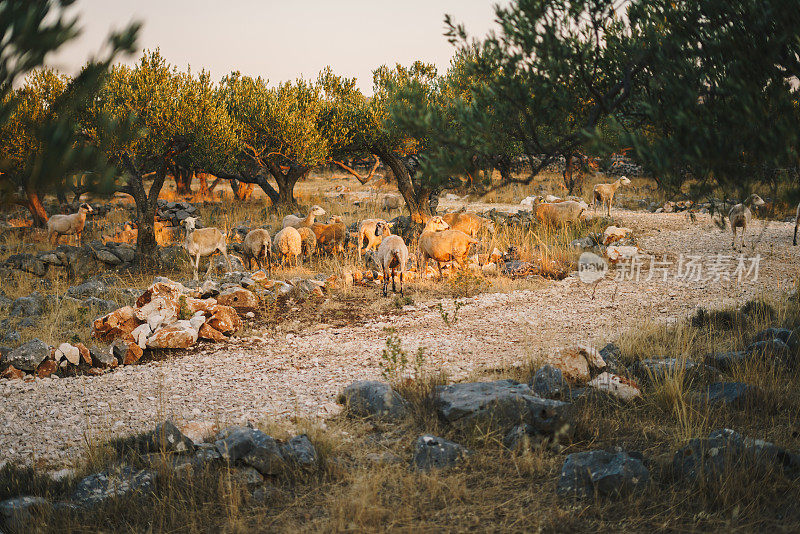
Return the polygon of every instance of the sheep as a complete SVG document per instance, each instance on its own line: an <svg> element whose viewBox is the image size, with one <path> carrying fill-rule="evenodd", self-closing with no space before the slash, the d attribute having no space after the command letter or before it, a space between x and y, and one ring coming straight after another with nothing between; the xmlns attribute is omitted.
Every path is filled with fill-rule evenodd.
<svg viewBox="0 0 800 534"><path fill-rule="evenodd" d="M259 269L263 269L261 261L263 257L267 263L269 276L271 277L272 241L270 234L266 229L255 229L248 232L243 241L243 246L244 258L248 263L248 268L252 269L252 262L257 263Z"/></svg>
<svg viewBox="0 0 800 534"><path fill-rule="evenodd" d="M387 292L389 280L391 278L393 294L397 292L395 282L395 276L396 270L399 270L400 289L400 294L403 295L403 282L404 274L409 254L408 248L401 237L396 235L389 235L382 240L373 259L382 269L383 275L383 295L387 297Z"/></svg>
<svg viewBox="0 0 800 534"><path fill-rule="evenodd" d="M382 238L391 235L391 231L387 222L382 219L365 219L359 224L358 231L358 256L360 260L362 256L362 248L366 242L365 250L368 252L375 249L381 244Z"/></svg>
<svg viewBox="0 0 800 534"><path fill-rule="evenodd" d="M336 252L344 253L344 243L348 233L345 225L339 216L333 216L329 219L328 224L316 223L311 226L317 240L317 246L322 249L327 250L335 254Z"/></svg>
<svg viewBox="0 0 800 534"><path fill-rule="evenodd" d="M296 228L290 226L283 229L276 234L274 238L273 244L275 251L279 256L281 265L284 265L287 258L291 261L291 258L294 257L295 266L298 266L298 258L302 252L302 238L299 232Z"/></svg>
<svg viewBox="0 0 800 534"><path fill-rule="evenodd" d="M382 202L382 209L385 211L390 211L394 209L399 209L401 200L399 196L395 195L388 195L383 197Z"/></svg>
<svg viewBox="0 0 800 534"><path fill-rule="evenodd" d="M600 202L601 208L605 205L607 205L607 213L610 218L611 214L611 205L613 201L613 198L618 188L624 185L626 186L631 184L631 181L625 176L623 176L611 184L596 184L593 191L593 208L596 212L597 203Z"/></svg>
<svg viewBox="0 0 800 534"><path fill-rule="evenodd" d="M325 214L325 210L317 205L313 205L309 211L308 215L304 218L293 214L287 215L283 218L282 228L292 227L296 228L305 227L310 227L314 224L316 216L321 216Z"/></svg>
<svg viewBox="0 0 800 534"><path fill-rule="evenodd" d="M479 232L482 228L486 228L490 234L494 234L495 229L494 222L489 219L471 213L461 212L455 212L453 213L448 213L442 216L443 220L449 225L451 229L462 231L471 237L476 238Z"/></svg>
<svg viewBox="0 0 800 534"><path fill-rule="evenodd" d="M800 224L800 204L799 202L797 209L796 216L794 233L793 246L797 246L797 241L798 227Z"/></svg>
<svg viewBox="0 0 800 534"><path fill-rule="evenodd" d="M190 257L194 256L195 259L193 269L193 280L198 280L198 273L200 257L213 256L215 252L220 252L225 258L228 268L228 272L232 271L231 263L227 253L227 247L224 235L220 230L212 227L208 228L196 229L195 223L199 219L196 217L188 217L182 223L186 229L186 235L184 243L184 247L187 251ZM205 277L208 279L213 263L209 257L209 265Z"/></svg>
<svg viewBox="0 0 800 534"><path fill-rule="evenodd" d="M429 221L419 238L418 247L420 275L422 275L427 264L428 258L435 259L439 270L439 280L443 278L441 263L455 260L463 270L465 266L464 261L469 251L470 245L479 241L458 230L451 230L441 216L434 216Z"/></svg>
<svg viewBox="0 0 800 534"><path fill-rule="evenodd" d="M735 249L735 241L738 227L742 227L741 244L741 249L745 247L744 240L747 226L750 222L752 218L752 214L751 207L758 207L762 206L766 203L757 194L751 194L744 202L733 206L729 212L728 217L731 225L732 235L732 248Z"/></svg>
<svg viewBox="0 0 800 534"><path fill-rule="evenodd" d="M569 222L578 222L587 210L588 206L585 202L571 201L565 201L554 203L542 203L538 196L533 203L532 211L534 215L541 223L553 225L560 224L565 224Z"/></svg>
<svg viewBox="0 0 800 534"><path fill-rule="evenodd" d="M316 250L317 246L317 239L312 229L308 227L302 227L297 229L300 234L302 246L301 247L304 258L310 258Z"/></svg>
<svg viewBox="0 0 800 534"><path fill-rule="evenodd" d="M76 234L78 238L78 244L81 245L82 237L82 232L84 228L87 214L94 211L88 203L82 203L79 208L77 213L66 215L52 215L47 222L47 237L48 241L55 245L61 235L71 235ZM54 240L51 238L55 236Z"/></svg>

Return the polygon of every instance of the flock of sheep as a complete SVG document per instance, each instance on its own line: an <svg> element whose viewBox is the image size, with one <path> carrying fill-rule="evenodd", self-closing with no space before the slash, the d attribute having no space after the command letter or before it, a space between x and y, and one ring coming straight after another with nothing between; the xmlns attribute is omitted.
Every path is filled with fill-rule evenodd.
<svg viewBox="0 0 800 534"><path fill-rule="evenodd" d="M313 206L305 217L290 214L284 217L281 229L273 238L267 229L252 229L245 237L243 243L243 255L248 268L263 268L265 263L271 277L273 251L281 265L290 264L299 265L300 256L309 257L319 250L342 255L349 232L339 216L332 216L327 223L316 222L316 218L326 214L320 206ZM467 212L457 212L432 217L425 226L418 240L418 265L422 271L432 258L437 264L441 280L443 263L454 262L464 269L466 257L482 228L494 234L494 223L490 220ZM395 277L399 275L400 293L403 294L403 279L409 256L408 247L401 236L392 235L390 224L383 219L366 219L359 223L356 239L359 260L363 249L384 272L383 294L387 294L388 281L392 281L392 290L396 292ZM225 235L217 228L196 228L197 217L189 217L183 221L186 231L184 246L193 261L193 279L197 281L200 258L211 256L218 252L223 255L230 271L231 265ZM549 195L543 198L537 196L525 199L522 204L530 209L538 220L544 223L558 224L577 221L590 207L580 198L562 200ZM92 207L85 203L80 205L78 212L70 215L52 215L47 222L47 241L57 240L60 235L77 235L79 243L88 213L92 212ZM733 234L732 248L735 248L737 231L742 230L741 245L744 246L744 234L752 218L752 207L764 206L764 201L754 193L745 201L732 207L728 214ZM627 177L623 176L613 183L596 185L593 191L593 204L595 211L598 205L610 216L614 196L619 187L631 184ZM798 226L800 226L800 204L796 214L793 245L797 245ZM212 264L210 260L206 278L210 273Z"/></svg>

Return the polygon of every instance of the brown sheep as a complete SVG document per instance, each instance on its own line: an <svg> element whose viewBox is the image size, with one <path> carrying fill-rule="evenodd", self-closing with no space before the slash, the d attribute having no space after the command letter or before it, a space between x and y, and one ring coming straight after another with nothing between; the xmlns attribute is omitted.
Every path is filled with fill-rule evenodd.
<svg viewBox="0 0 800 534"><path fill-rule="evenodd" d="M368 252L375 249L380 245L382 238L391 235L391 231L387 222L382 219L365 219L359 224L358 231L358 256L360 260L362 256L362 247L366 244L365 250Z"/></svg>
<svg viewBox="0 0 800 534"><path fill-rule="evenodd" d="M383 295L387 297L387 292L389 280L391 278L393 292L397 293L395 282L395 274L399 269L400 290L400 294L403 295L403 280L409 253L408 249L401 236L391 235L383 239L375 255L375 261L381 267L383 274Z"/></svg>
<svg viewBox="0 0 800 534"><path fill-rule="evenodd" d="M745 247L744 240L747 226L750 222L752 218L752 214L751 207L757 207L764 206L765 203L761 197L755 194L751 194L744 202L733 206L729 212L728 218L729 218L733 235L732 246L735 250L735 241L738 227L742 229L741 242L741 248Z"/></svg>
<svg viewBox="0 0 800 534"><path fill-rule="evenodd" d="M593 194L593 208L596 212L596 208L598 201L601 205L601 210L604 205L607 205L607 214L610 218L611 212L611 205L613 201L613 198L618 188L624 185L630 185L631 181L625 176L623 176L611 184L598 184L594 187Z"/></svg>
<svg viewBox="0 0 800 534"><path fill-rule="evenodd" d="M461 231L449 229L449 225L445 222L441 216L435 216L430 219L420 236L418 244L419 264L420 274L423 275L429 258L434 259L437 263L439 271L439 280L443 278L441 263L455 261L461 268L465 270L465 260L471 245L480 242Z"/></svg>
<svg viewBox="0 0 800 534"><path fill-rule="evenodd" d="M243 241L243 255L249 269L252 269L252 263L255 262L259 269L264 269L261 262L263 257L266 261L270 278L271 276L271 258L272 240L268 231L264 229L254 229L247 233Z"/></svg>
<svg viewBox="0 0 800 534"><path fill-rule="evenodd" d="M297 229L300 234L302 242L302 253L305 258L309 258L313 255L316 250L317 246L317 240L315 235L312 229L308 227L302 227Z"/></svg>
<svg viewBox="0 0 800 534"><path fill-rule="evenodd" d="M317 205L313 205L305 218L292 214L285 216L282 222L282 229L290 226L295 228L306 227L310 227L314 224L316 216L321 216L325 214L324 209Z"/></svg>
<svg viewBox="0 0 800 534"><path fill-rule="evenodd" d="M92 207L86 203L82 203L77 213L66 215L52 215L47 221L47 234L48 242L56 243L61 235L77 235L79 247L81 245L82 237L82 232L84 228L87 214L93 212ZM56 240L51 240L54 235Z"/></svg>
<svg viewBox="0 0 800 534"><path fill-rule="evenodd" d="M535 217L541 224L556 225L560 225L572 222L578 222L586 211L588 207L584 202L570 201L563 201L555 203L541 203L538 197L534 201L532 210Z"/></svg>
<svg viewBox="0 0 800 534"><path fill-rule="evenodd" d="M346 227L339 216L332 216L329 220L328 224L316 223L311 226L317 240L317 246L320 250L324 250L333 253L344 253L344 244L347 233Z"/></svg>
<svg viewBox="0 0 800 534"><path fill-rule="evenodd" d="M490 234L494 234L495 229L494 222L489 219L471 213L461 212L456 212L452 213L448 213L442 216L443 220L449 225L451 229L462 231L471 237L476 238L482 228L486 228Z"/></svg>

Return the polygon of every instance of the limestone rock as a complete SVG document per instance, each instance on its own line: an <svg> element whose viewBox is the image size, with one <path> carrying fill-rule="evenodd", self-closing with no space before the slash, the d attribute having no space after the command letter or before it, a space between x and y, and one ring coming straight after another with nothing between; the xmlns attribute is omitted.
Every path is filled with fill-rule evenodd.
<svg viewBox="0 0 800 534"><path fill-rule="evenodd" d="M36 338L14 349L3 358L3 362L9 364L22 371L35 371L42 361L50 356L50 348L40 339Z"/></svg>
<svg viewBox="0 0 800 534"><path fill-rule="evenodd" d="M343 403L353 415L367 417L372 416L393 419L402 419L408 412L408 402L404 399L387 384L379 381L357 381L346 387L342 394Z"/></svg>
<svg viewBox="0 0 800 534"><path fill-rule="evenodd" d="M612 453L600 450L569 454L563 466L557 488L559 495L585 497L594 495L607 496L617 496L643 490L649 482L649 472L640 459L623 452Z"/></svg>
<svg viewBox="0 0 800 534"><path fill-rule="evenodd" d="M432 469L440 469L454 466L463 460L469 451L457 443L438 437L430 435L423 435L418 438L415 443L413 457L413 464L416 469L420 471L428 471Z"/></svg>

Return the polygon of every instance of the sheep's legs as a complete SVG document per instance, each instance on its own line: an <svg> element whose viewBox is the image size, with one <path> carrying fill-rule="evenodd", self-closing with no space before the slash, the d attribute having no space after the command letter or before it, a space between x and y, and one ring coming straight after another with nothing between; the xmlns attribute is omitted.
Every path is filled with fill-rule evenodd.
<svg viewBox="0 0 800 534"><path fill-rule="evenodd" d="M383 295L385 298L388 294L387 292L388 286L388 281L387 276L388 274L386 269L384 267L383 272L383 280L382 289Z"/></svg>
<svg viewBox="0 0 800 534"><path fill-rule="evenodd" d="M397 292L395 282L395 268L393 268L391 269L392 289L393 293L395 293Z"/></svg>
<svg viewBox="0 0 800 534"><path fill-rule="evenodd" d="M193 280L197 281L199 279L198 275L199 267L200 256L201 255L197 254L195 259L195 263L193 271Z"/></svg>
<svg viewBox="0 0 800 534"><path fill-rule="evenodd" d="M399 277L400 279L400 292L401 296L404 296L403 285L403 275L404 271L402 270L401 269Z"/></svg>
<svg viewBox="0 0 800 534"><path fill-rule="evenodd" d="M211 270L213 266L213 260L214 254L209 255L209 262L206 274L205 275L205 279L209 279ZM198 256L198 268L199 266L199 254Z"/></svg>
<svg viewBox="0 0 800 534"><path fill-rule="evenodd" d="M800 225L800 221L798 224L797 222L795 226L794 233L793 246L797 246L797 242L798 226Z"/></svg>

